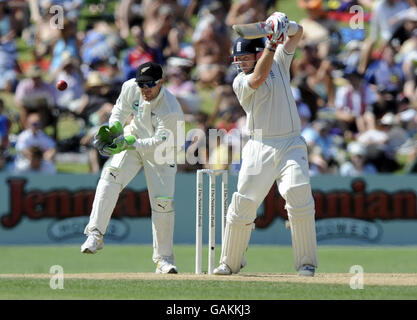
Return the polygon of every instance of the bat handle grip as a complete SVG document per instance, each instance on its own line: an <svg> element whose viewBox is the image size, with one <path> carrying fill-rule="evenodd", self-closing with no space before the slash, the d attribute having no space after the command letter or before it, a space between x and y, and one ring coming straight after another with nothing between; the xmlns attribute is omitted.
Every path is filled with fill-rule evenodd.
<svg viewBox="0 0 417 320"><path fill-rule="evenodd" d="M272 34L274 33L273 30L272 24L269 22L265 22L264 29L268 34Z"/></svg>

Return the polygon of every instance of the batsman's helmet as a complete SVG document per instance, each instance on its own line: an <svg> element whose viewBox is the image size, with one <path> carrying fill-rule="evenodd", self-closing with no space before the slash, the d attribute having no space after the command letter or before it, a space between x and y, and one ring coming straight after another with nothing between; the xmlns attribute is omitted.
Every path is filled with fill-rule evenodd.
<svg viewBox="0 0 417 320"><path fill-rule="evenodd" d="M233 47L233 56L237 56L251 54L256 54L264 50L264 43L262 38L250 39L245 39L241 37L240 37L236 39L236 40Z"/></svg>
<svg viewBox="0 0 417 320"><path fill-rule="evenodd" d="M264 43L262 38L250 39L245 39L240 37L236 39L233 48L233 63L237 68L238 72L244 71L245 73L249 73L253 71L254 65L251 67L243 67L242 62L236 57L251 54L255 54L255 59L250 61L245 62L256 62L259 58L264 48Z"/></svg>

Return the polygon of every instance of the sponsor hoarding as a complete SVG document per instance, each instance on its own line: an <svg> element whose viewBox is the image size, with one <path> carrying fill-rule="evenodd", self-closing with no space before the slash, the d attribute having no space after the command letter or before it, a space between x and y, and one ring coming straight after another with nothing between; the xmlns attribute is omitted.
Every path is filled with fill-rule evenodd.
<svg viewBox="0 0 417 320"><path fill-rule="evenodd" d="M316 227L318 244L357 245L417 245L417 217L416 206L417 176L375 175L366 177L354 178L331 176L312 177L312 186L316 209ZM70 174L13 176L2 172L0 176L0 244L54 244L81 243L84 239L83 231L87 223L99 175L76 175ZM110 223L105 238L106 243L152 243L151 222L151 212L144 174L140 173L121 194ZM291 243L290 231L286 227L287 214L285 208L285 203L274 185L257 212L256 227L251 238L251 244L270 244L287 245ZM193 244L195 240L195 173L178 173L176 179L175 205L176 209L175 233L174 242ZM218 244L221 238L220 203L221 195L220 178L218 177L217 195L216 240ZM202 199L205 207L204 224L204 243L208 236L208 218L207 213L208 191ZM229 199L236 190L237 176L229 176Z"/></svg>

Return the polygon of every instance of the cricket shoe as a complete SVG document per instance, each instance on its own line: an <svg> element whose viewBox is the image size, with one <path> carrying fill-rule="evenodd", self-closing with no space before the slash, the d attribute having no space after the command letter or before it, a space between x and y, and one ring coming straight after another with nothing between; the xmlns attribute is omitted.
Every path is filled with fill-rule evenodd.
<svg viewBox="0 0 417 320"><path fill-rule="evenodd" d="M177 274L178 272L178 270L176 266L172 264L165 260L159 260L157 263L156 273L159 274Z"/></svg>
<svg viewBox="0 0 417 320"><path fill-rule="evenodd" d="M97 230L90 232L87 239L81 247L81 251L82 253L93 254L97 252L99 250L103 248L103 237Z"/></svg>
<svg viewBox="0 0 417 320"><path fill-rule="evenodd" d="M311 265L306 265L308 264L304 265L298 270L300 276L313 277L315 273L315 267Z"/></svg>
<svg viewBox="0 0 417 320"><path fill-rule="evenodd" d="M244 256L243 256L240 269L243 269L247 264L247 262Z"/></svg>
<svg viewBox="0 0 417 320"><path fill-rule="evenodd" d="M218 266L220 267L215 268L213 272L214 275L231 275L232 273L231 269L226 265L226 264L222 263Z"/></svg>

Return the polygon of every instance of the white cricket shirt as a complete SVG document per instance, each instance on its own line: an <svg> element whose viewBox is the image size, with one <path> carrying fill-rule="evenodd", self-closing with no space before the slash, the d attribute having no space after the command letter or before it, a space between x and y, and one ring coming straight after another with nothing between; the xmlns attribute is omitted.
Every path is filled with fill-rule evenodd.
<svg viewBox="0 0 417 320"><path fill-rule="evenodd" d="M135 79L131 79L123 83L120 95L113 108L109 122L111 126L117 121L124 124L130 115L133 115L133 120L130 124L130 134L136 135L138 144L137 149L143 152L153 151L157 146L169 138L170 133L174 135L173 143L176 143L177 125L183 125L184 117L182 109L176 98L167 90L162 86L160 92L156 98L151 101L144 100Z"/></svg>
<svg viewBox="0 0 417 320"><path fill-rule="evenodd" d="M233 89L239 101L247 115L246 129L250 135L254 135L255 131L261 129L263 137L283 137L301 132L301 124L297 109L296 103L292 94L289 69L294 53L289 53L285 50L283 45L279 45L276 51L270 73L267 79L258 89L250 88L249 81L251 74L246 75L242 72L233 80Z"/></svg>

